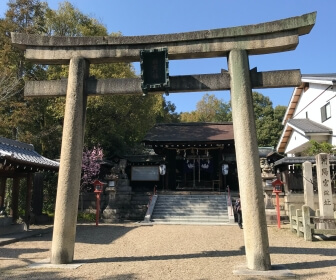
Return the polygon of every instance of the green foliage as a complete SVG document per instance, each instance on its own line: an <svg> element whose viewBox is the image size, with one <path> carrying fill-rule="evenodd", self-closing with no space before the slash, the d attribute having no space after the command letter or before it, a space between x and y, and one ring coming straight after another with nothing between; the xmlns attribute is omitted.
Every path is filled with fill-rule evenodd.
<svg viewBox="0 0 336 280"><path fill-rule="evenodd" d="M107 36L107 31L105 27L95 19L85 15L76 8L70 3L67 1L63 1L65 2L59 4L58 10L47 9L46 14L46 32L48 35L59 36Z"/></svg>
<svg viewBox="0 0 336 280"><path fill-rule="evenodd" d="M252 92L254 109L255 121L257 132L258 146L276 146L279 140L283 128L282 123L282 119L286 111L286 106L277 106L273 109L272 103L269 98L257 92ZM230 102L224 102L213 95L205 94L202 99L202 100L197 103L197 109L194 111L186 113L181 113L180 118L182 122L221 122L232 121L232 114Z"/></svg>
<svg viewBox="0 0 336 280"><path fill-rule="evenodd" d="M34 79L41 77L45 77L44 72L44 67L42 66L24 62L24 56L23 52L13 47L11 43L10 32L18 32L40 34L44 32L44 16L46 9L46 5L37 0L19 0L15 1L11 0L8 4L9 8L5 14L5 18L0 20L0 29L5 32L0 33L0 43L3 48L0 48L0 75L6 75L9 77L16 77L16 81L20 81L14 89L14 94L5 99L0 102L0 134L5 137L17 139L21 141L32 143L35 147L41 140L31 141L31 135L40 136L36 134L36 128L37 124L34 119L30 122L29 121L34 113L28 105L40 101L32 101L28 102L23 99L23 80ZM3 93L3 86L0 90Z"/></svg>
<svg viewBox="0 0 336 280"><path fill-rule="evenodd" d="M215 121L220 122L231 122L232 120L231 103L229 102L225 102L221 103L218 111L216 115Z"/></svg>
<svg viewBox="0 0 336 280"><path fill-rule="evenodd" d="M180 118L182 122L210 122L227 121L223 119L229 119L230 112L231 110L229 105L221 100L217 98L213 94L209 95L210 94L205 94L200 101L196 104L196 110L191 112L181 113Z"/></svg>
<svg viewBox="0 0 336 280"><path fill-rule="evenodd" d="M196 110L198 113L198 117L199 121L204 122L211 122L215 121L217 113L218 113L220 107L221 101L218 99L213 95L205 94L202 99L202 100L198 102L196 106Z"/></svg>
<svg viewBox="0 0 336 280"><path fill-rule="evenodd" d="M13 23L16 27L15 32L24 32L33 34L40 33L44 32L45 22L45 17L44 17L47 5L46 3L41 2L38 0L10 0L8 3L9 8L6 13L6 19Z"/></svg>
<svg viewBox="0 0 336 280"><path fill-rule="evenodd" d="M49 215L54 212L55 208L55 204L57 189L57 181L58 177L56 173L50 172L45 172L44 175L44 180L43 197L44 201L43 202L43 207L42 212L50 214Z"/></svg>
<svg viewBox="0 0 336 280"><path fill-rule="evenodd" d="M77 222L95 222L96 218L96 214L94 213L82 212L78 212L77 218Z"/></svg>
<svg viewBox="0 0 336 280"><path fill-rule="evenodd" d="M309 141L310 147L308 148L303 152L302 151L302 155L309 156L314 156L320 153L322 153L333 154L333 153L336 148L336 146L333 146L332 144L325 142L320 143L314 140L311 140Z"/></svg>
<svg viewBox="0 0 336 280"><path fill-rule="evenodd" d="M171 101L166 102L165 98L162 96L157 95L156 97L157 99L157 105L159 108L157 112L156 119L156 123L175 123L179 122L179 114L175 113L176 107L173 103L169 102Z"/></svg>

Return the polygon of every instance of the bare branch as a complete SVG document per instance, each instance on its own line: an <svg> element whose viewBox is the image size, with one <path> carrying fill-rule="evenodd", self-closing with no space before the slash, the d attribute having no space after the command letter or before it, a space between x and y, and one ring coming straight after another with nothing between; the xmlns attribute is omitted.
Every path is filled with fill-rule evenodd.
<svg viewBox="0 0 336 280"><path fill-rule="evenodd" d="M15 75L0 74L0 102L5 100L13 96L22 90L24 86L22 83L22 79L20 79L14 76Z"/></svg>

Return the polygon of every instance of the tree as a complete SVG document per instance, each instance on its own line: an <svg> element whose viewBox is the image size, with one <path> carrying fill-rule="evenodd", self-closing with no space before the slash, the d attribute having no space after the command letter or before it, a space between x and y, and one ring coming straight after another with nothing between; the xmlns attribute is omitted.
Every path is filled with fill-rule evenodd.
<svg viewBox="0 0 336 280"><path fill-rule="evenodd" d="M198 114L198 117L199 121L204 122L213 122L216 120L216 116L218 113L220 108L221 100L217 99L214 95L205 94L202 99L202 100L198 102L196 106L196 110Z"/></svg>
<svg viewBox="0 0 336 280"><path fill-rule="evenodd" d="M222 109L221 105L223 104L222 100L221 100L217 98L213 94L209 95L208 93L204 95L203 95L202 99L196 104L196 110L189 113L181 113L180 117L182 122L213 122L218 121L218 117Z"/></svg>
<svg viewBox="0 0 336 280"><path fill-rule="evenodd" d="M59 4L58 10L47 9L46 14L46 34L53 36L106 36L107 32L106 27L96 19L83 14L80 10L76 8L68 1L63 1L65 2Z"/></svg>
<svg viewBox="0 0 336 280"><path fill-rule="evenodd" d="M258 146L276 146L280 137L283 127L281 122L286 110L286 106L276 106L273 110L273 104L269 98L257 92L252 92L253 100L254 114L257 133ZM221 122L232 121L232 111L230 102L224 102L218 99L213 95L205 94L202 99L202 100L197 103L197 109L191 112L181 113L180 119L184 122Z"/></svg>
<svg viewBox="0 0 336 280"><path fill-rule="evenodd" d="M27 108L26 103L23 99L23 80L28 79L32 77L37 78L43 71L43 67L39 65L35 65L24 62L24 56L23 52L13 47L11 41L10 32L17 32L41 34L43 32L44 14L47 5L36 0L12 0L7 3L9 8L5 14L5 18L0 20L0 72L2 76L10 78L6 82L1 84L0 92L5 96L0 102L0 132L2 136L17 139L21 141L27 141L24 135L19 134L32 126L23 127L23 125L30 116L30 112Z"/></svg>
<svg viewBox="0 0 336 280"><path fill-rule="evenodd" d="M198 122L198 116L197 111L193 111L189 112L183 112L180 114L180 118L181 122Z"/></svg>
<svg viewBox="0 0 336 280"><path fill-rule="evenodd" d="M283 129L282 120L286 110L286 106L278 106L274 109L271 101L268 97L261 94L257 92L252 92L253 96L253 100L255 120L256 125L258 145L261 146L268 146L275 147L279 140L281 133Z"/></svg>
<svg viewBox="0 0 336 280"><path fill-rule="evenodd" d="M231 102L223 102L221 103L215 118L215 121L220 122L232 122L232 117Z"/></svg>
<svg viewBox="0 0 336 280"><path fill-rule="evenodd" d="M82 163L82 170L81 187L80 189L83 193L83 191L87 191L92 189L91 185L98 176L100 171L100 165L103 158L103 149L99 147L93 147L91 150L86 147L83 152Z"/></svg>
<svg viewBox="0 0 336 280"><path fill-rule="evenodd" d="M8 74L1 73L0 76L0 102L4 101L8 99L22 91L23 87L21 79L16 77L15 76L11 74L7 75Z"/></svg>
<svg viewBox="0 0 336 280"><path fill-rule="evenodd" d="M331 154L335 153L336 146L326 142L322 142L320 143L314 140L310 140L309 142L310 146L306 150L302 152L302 155L307 156L314 156L320 153L324 153Z"/></svg>
<svg viewBox="0 0 336 280"><path fill-rule="evenodd" d="M9 8L6 14L6 19L10 20L11 22L15 24L16 28L15 32L25 32L33 34L39 33L43 33L45 30L44 25L45 27L45 20L44 16L47 4L39 1L40 0L10 0L8 3Z"/></svg>
<svg viewBox="0 0 336 280"><path fill-rule="evenodd" d="M179 118L180 117L178 113L175 112L176 108L175 104L174 104L169 101L167 102L165 98L161 95L160 96L158 96L162 98L159 98L158 102L161 102L161 108L163 109L159 110L159 111L156 117L156 123L176 123L180 121Z"/></svg>

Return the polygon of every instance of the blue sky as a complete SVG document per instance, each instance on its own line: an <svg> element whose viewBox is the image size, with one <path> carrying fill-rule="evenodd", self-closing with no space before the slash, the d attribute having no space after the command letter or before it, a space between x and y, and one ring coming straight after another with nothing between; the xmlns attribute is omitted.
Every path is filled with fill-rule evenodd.
<svg viewBox="0 0 336 280"><path fill-rule="evenodd" d="M97 19L106 26L108 32L121 32L124 36L174 33L222 28L266 22L300 15L317 11L316 23L310 34L300 37L300 42L296 50L284 53L255 56L250 56L250 68L258 67L258 71L301 69L301 74L335 73L336 58L335 54L336 38L336 1L332 0L232 0L210 0L206 1L184 0L171 0L167 1L151 0L68 0L83 13ZM180 75L214 73L218 73L223 69L227 69L226 57L221 58L173 61L168 62L170 75ZM177 93L171 94L165 98L175 104L178 112L195 111L197 103L206 92L199 93ZM293 88L283 88L281 89L272 89L256 90L271 98L274 105L288 105ZM229 91L221 92L208 92L227 102L230 97ZM7 7L7 0L0 0L0 15L2 18ZM54 0L47 0L49 6L53 9L57 9L59 3L64 1ZM135 68L139 73L139 64L135 63Z"/></svg>

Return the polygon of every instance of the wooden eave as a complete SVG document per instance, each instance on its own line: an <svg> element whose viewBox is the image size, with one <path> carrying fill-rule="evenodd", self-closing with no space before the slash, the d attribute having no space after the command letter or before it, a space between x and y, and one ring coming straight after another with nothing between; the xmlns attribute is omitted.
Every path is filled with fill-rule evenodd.
<svg viewBox="0 0 336 280"><path fill-rule="evenodd" d="M300 86L295 88L293 93L289 104L286 111L285 115L283 119L282 124L285 125L288 119L292 119L296 109L296 107L298 103L303 91L305 87L305 83L302 83Z"/></svg>
<svg viewBox="0 0 336 280"><path fill-rule="evenodd" d="M49 166L42 164L30 162L23 161L18 159L5 156L1 156L3 157L0 157L0 171L14 171L18 173L33 173L41 171L50 171L57 172L59 168L58 166Z"/></svg>
<svg viewBox="0 0 336 280"><path fill-rule="evenodd" d="M279 143L277 147L277 151L280 153L284 153L286 148L288 144L288 142L290 138L293 131L293 128L287 124L286 125L280 139Z"/></svg>

